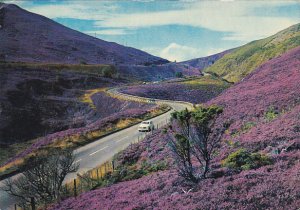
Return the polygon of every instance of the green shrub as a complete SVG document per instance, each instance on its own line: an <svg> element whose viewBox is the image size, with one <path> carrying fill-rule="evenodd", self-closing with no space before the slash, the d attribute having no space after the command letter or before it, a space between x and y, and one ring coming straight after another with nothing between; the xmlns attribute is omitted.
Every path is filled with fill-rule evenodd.
<svg viewBox="0 0 300 210"><path fill-rule="evenodd" d="M222 166L223 166L234 169L242 170L246 170L255 169L265 165L271 164L271 158L263 154L257 153L252 153L248 151L245 149L240 149L230 154L227 158L222 161Z"/></svg>
<svg viewBox="0 0 300 210"><path fill-rule="evenodd" d="M109 186L110 185L121 182L126 181L138 179L153 172L155 172L167 169L168 165L167 163L163 161L159 161L150 163L146 161L144 161L140 166L135 163L131 165L126 164L117 166L117 168L112 172L108 173L102 178L97 187Z"/></svg>
<svg viewBox="0 0 300 210"><path fill-rule="evenodd" d="M181 72L176 72L175 75L177 78L182 78L183 77L183 73Z"/></svg>
<svg viewBox="0 0 300 210"><path fill-rule="evenodd" d="M267 122L269 122L275 119L279 114L279 112L273 107L269 107L269 109L265 112L264 117L265 118Z"/></svg>
<svg viewBox="0 0 300 210"><path fill-rule="evenodd" d="M243 125L241 128L241 132L244 133L248 131L257 124L254 122L247 122L244 124Z"/></svg>
<svg viewBox="0 0 300 210"><path fill-rule="evenodd" d="M103 68L102 72L103 76L108 78L112 78L117 72L115 68L116 67L111 66L107 66Z"/></svg>

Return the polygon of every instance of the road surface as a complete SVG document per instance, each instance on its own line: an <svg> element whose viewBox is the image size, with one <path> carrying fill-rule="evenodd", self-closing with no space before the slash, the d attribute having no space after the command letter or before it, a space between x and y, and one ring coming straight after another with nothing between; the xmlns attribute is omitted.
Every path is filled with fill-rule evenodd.
<svg viewBox="0 0 300 210"><path fill-rule="evenodd" d="M68 175L64 181L68 182L75 178L77 173L83 173L102 164L111 159L112 159L115 154L129 146L132 142L136 142L139 138L140 139L146 135L146 133L138 133L138 124L112 134L86 145L79 148L74 151L75 157L76 157L75 162L79 163L79 170L75 173L68 174ZM164 124L170 119L170 113L174 110L181 110L187 108L189 109L192 108L192 104L184 102L180 102L164 100L153 99L140 97L119 93L117 89L111 89L108 91L112 96L129 100L133 100L142 102L146 102L160 104L166 104L172 107L172 110L166 113L156 117L152 119L156 128L158 124L160 128ZM14 204L17 202L16 198L9 196L6 192L0 191L0 210L6 210L13 209ZM5 180L0 182L0 187L3 186ZM19 175L17 175L11 178L15 178Z"/></svg>

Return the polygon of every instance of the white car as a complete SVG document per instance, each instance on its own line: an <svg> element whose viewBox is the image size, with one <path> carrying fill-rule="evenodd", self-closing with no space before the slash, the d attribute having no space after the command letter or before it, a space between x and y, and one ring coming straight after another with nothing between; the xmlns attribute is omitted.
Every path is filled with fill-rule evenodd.
<svg viewBox="0 0 300 210"><path fill-rule="evenodd" d="M143 131L150 132L152 130L154 130L154 126L153 121L149 120L150 121L145 121L141 122L141 123L138 128L139 133L140 132L145 132Z"/></svg>

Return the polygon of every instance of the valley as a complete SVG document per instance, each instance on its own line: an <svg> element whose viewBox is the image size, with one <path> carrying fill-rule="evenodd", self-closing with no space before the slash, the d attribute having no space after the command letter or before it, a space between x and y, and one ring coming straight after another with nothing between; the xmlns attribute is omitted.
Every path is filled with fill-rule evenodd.
<svg viewBox="0 0 300 210"><path fill-rule="evenodd" d="M103 37L126 37L130 41L135 38L138 46L141 42L137 30L147 38L154 34L144 28L149 27L159 34L159 30L167 24L169 31L174 26L172 22L178 11L173 9L158 26L148 19L143 19L147 13L144 5L157 5L158 1L148 2L117 2L95 3L95 7L113 4L119 6L106 8L115 15L99 14L90 16L96 19L85 19L90 14L80 13L87 8L79 4L69 12L80 12L76 18L56 17L57 13L52 10L49 18L24 9L20 5L33 6L27 3L14 4L0 3L0 209L14 209L17 205L25 209L178 209L298 209L300 205L299 169L300 143L300 23L291 25L284 22L288 27L271 35L237 46L233 39L239 36L227 30L215 31L202 26L200 39L214 40L223 43L232 42L231 48L218 47L218 53L201 56L195 48L173 43L174 36L161 37L161 45L168 38L171 45L155 55L148 54L158 49L145 43L145 51L103 39L70 28L60 23L74 20L79 28L87 28L91 23ZM114 12L128 4L133 4L142 11L141 21L148 26L141 26L131 18L129 22L125 15L119 20ZM150 120L155 126L147 132L139 132L140 122ZM166 59L169 54L176 55L178 50L190 59L184 60ZM187 38L199 33L191 32L199 26L193 23ZM117 24L124 24L123 17L129 28L123 29ZM204 2L185 2L184 5L202 4ZM164 13L155 6L155 16ZM62 6L55 2L49 9ZM107 169L107 162L112 164L111 169ZM215 36L217 32L222 34L223 38ZM97 176L93 176L92 170L97 171ZM167 2L173 4L178 6L179 2ZM185 25L184 21L175 27ZM7 190L9 180L11 188ZM159 42L153 38L152 43ZM105 166L105 172L100 171Z"/></svg>

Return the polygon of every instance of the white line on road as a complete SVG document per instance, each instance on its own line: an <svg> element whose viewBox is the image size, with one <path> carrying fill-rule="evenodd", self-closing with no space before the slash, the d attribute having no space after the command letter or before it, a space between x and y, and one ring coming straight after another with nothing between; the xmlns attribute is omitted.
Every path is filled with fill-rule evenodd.
<svg viewBox="0 0 300 210"><path fill-rule="evenodd" d="M127 137L124 137L116 141L117 142L123 141L124 140L130 136L125 136Z"/></svg>
<svg viewBox="0 0 300 210"><path fill-rule="evenodd" d="M91 156L95 154L100 151L104 150L105 149L109 147L107 146L106 146L88 155Z"/></svg>

